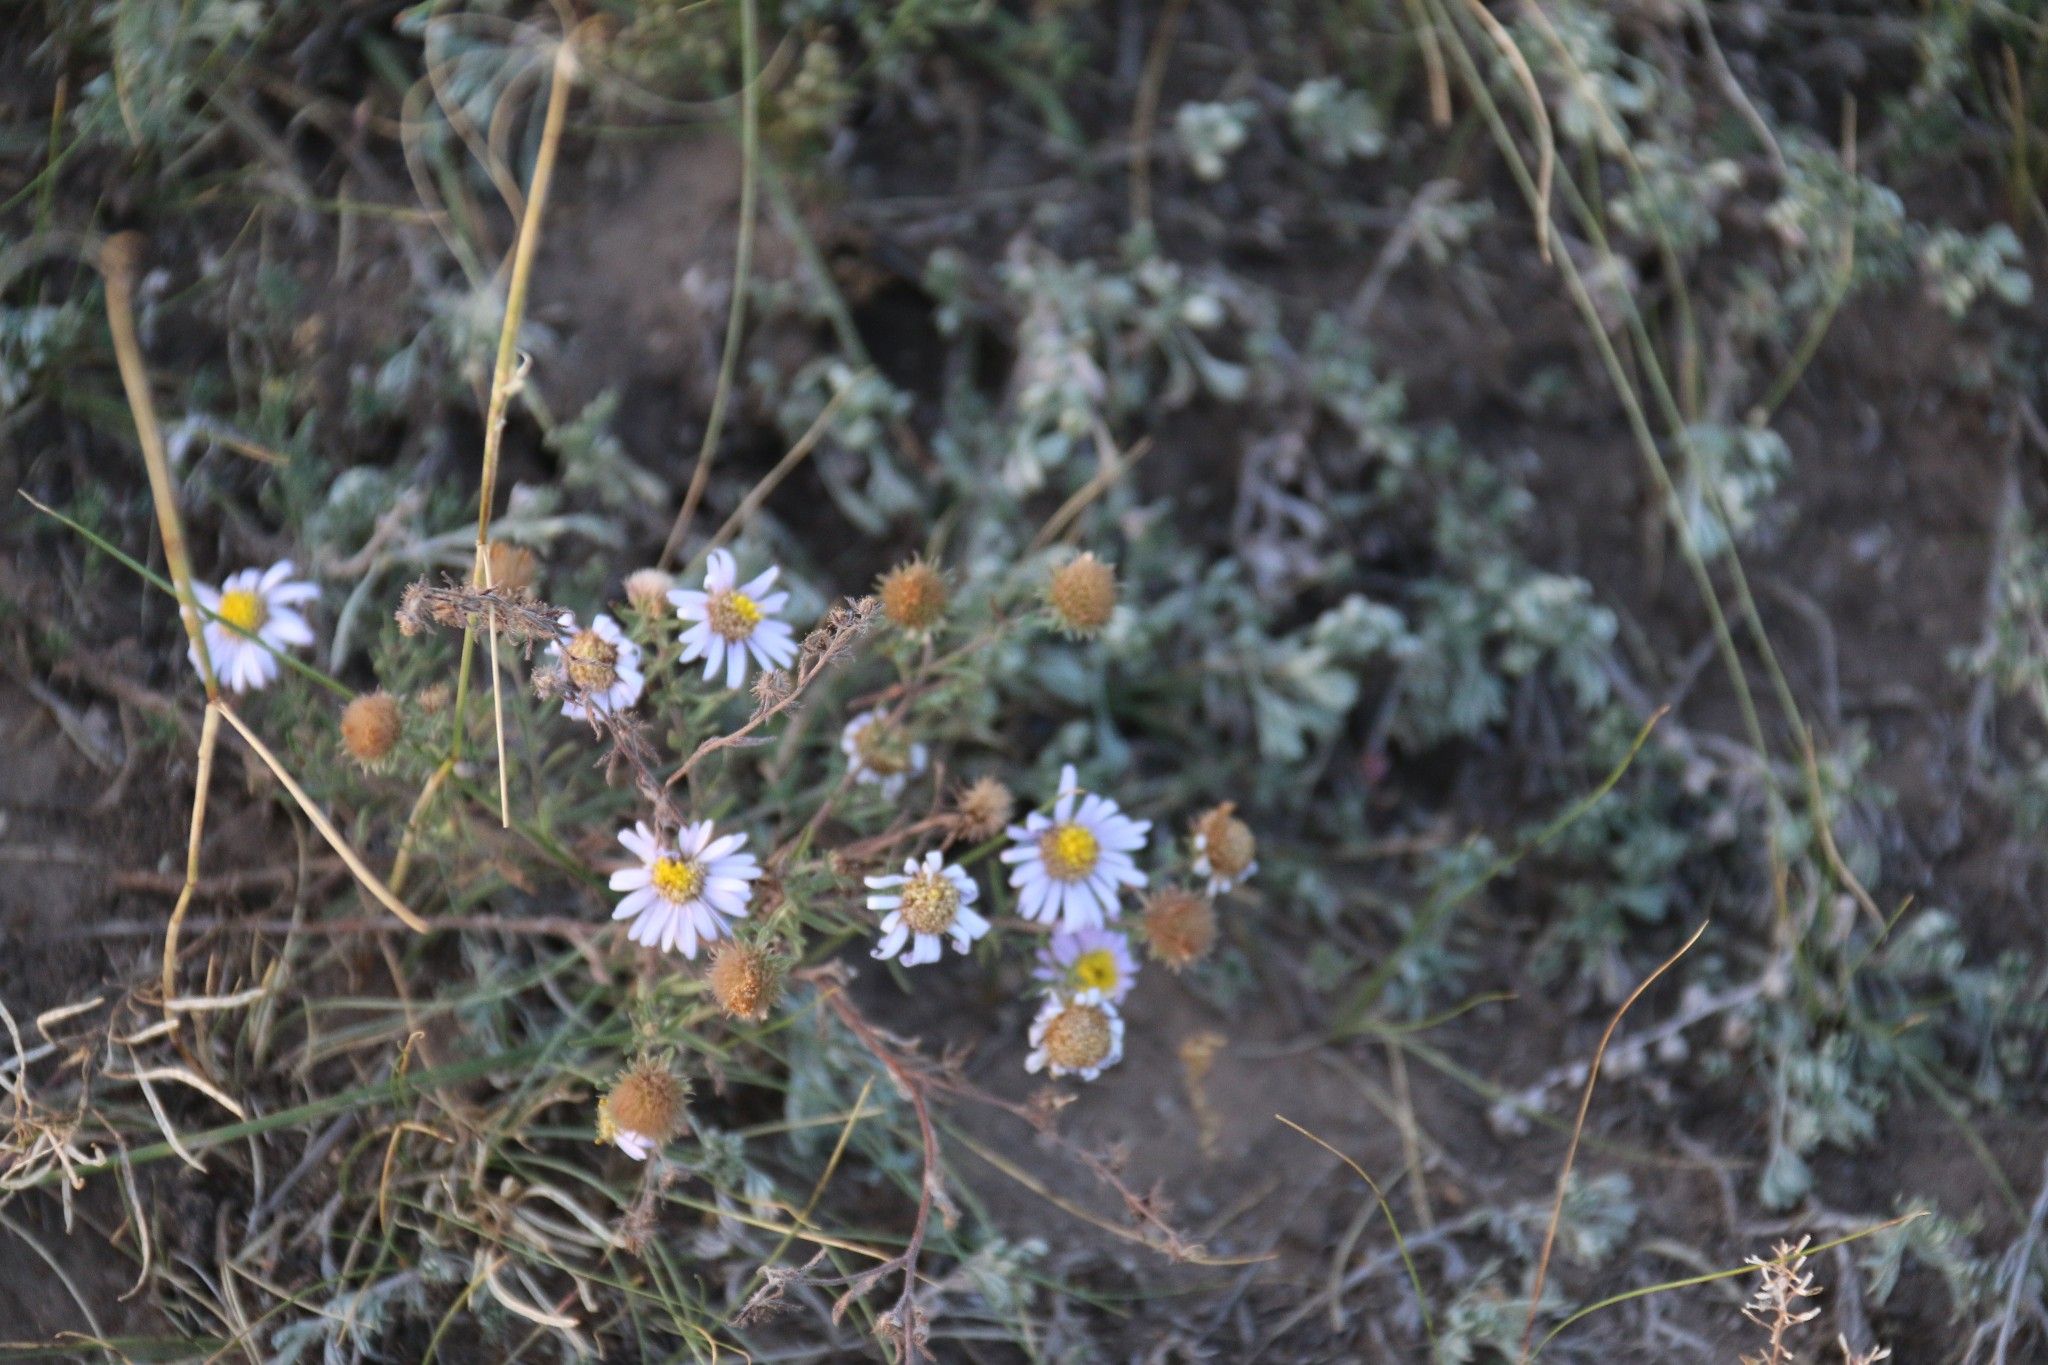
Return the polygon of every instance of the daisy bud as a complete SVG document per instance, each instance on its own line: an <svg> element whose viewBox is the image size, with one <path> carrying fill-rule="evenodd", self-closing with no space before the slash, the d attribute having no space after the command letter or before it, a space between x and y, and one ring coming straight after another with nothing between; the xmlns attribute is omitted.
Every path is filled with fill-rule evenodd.
<svg viewBox="0 0 2048 1365"><path fill-rule="evenodd" d="M666 595L676 586L673 576L657 568L643 568L626 577L624 588L628 601L636 610L649 617L657 617L667 615L670 607Z"/></svg>
<svg viewBox="0 0 2048 1365"><path fill-rule="evenodd" d="M1257 871L1256 839L1248 825L1234 816L1234 803L1224 802L1200 816L1191 826L1192 839L1196 852L1195 872L1206 879L1211 896L1223 894Z"/></svg>
<svg viewBox="0 0 2048 1365"><path fill-rule="evenodd" d="M708 974L708 981L713 994L724 1013L731 1018L757 1022L766 1018L782 991L782 966L763 948L736 940L725 940L714 949Z"/></svg>
<svg viewBox="0 0 2048 1365"><path fill-rule="evenodd" d="M956 828L961 838L976 843L988 840L1003 832L1013 816L1014 799L1009 789L996 778L984 776L958 793L955 799Z"/></svg>
<svg viewBox="0 0 2048 1365"><path fill-rule="evenodd" d="M1117 600L1117 586L1113 567L1089 553L1083 553L1054 571L1047 586L1047 599L1060 625L1069 635L1084 637L1099 633L1111 618Z"/></svg>
<svg viewBox="0 0 2048 1365"><path fill-rule="evenodd" d="M934 567L919 557L895 567L880 579L877 589L886 619L899 628L913 634L928 634L942 619L948 606L949 594L943 575Z"/></svg>
<svg viewBox="0 0 2048 1365"><path fill-rule="evenodd" d="M1141 925L1151 958L1178 972L1205 958L1213 948L1216 936L1216 920L1212 904L1208 898L1182 887L1168 886L1146 899L1143 906Z"/></svg>
<svg viewBox="0 0 2048 1365"><path fill-rule="evenodd" d="M634 1063L615 1083L599 1105L599 1140L612 1142L637 1160L644 1160L649 1153L682 1132L690 1087L665 1066L643 1059Z"/></svg>
<svg viewBox="0 0 2048 1365"><path fill-rule="evenodd" d="M499 541L491 541L487 546L486 555L490 586L508 593L516 593L533 586L537 579L539 564L538 556L530 548Z"/></svg>
<svg viewBox="0 0 2048 1365"><path fill-rule="evenodd" d="M401 716L396 699L380 691L356 697L345 707L340 720L340 731L344 748L362 767L369 768L378 765L391 753L402 732Z"/></svg>

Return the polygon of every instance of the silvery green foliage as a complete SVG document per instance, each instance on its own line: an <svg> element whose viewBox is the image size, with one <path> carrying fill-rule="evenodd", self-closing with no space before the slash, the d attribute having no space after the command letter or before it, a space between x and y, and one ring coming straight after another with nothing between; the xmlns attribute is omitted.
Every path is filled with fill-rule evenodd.
<svg viewBox="0 0 2048 1365"><path fill-rule="evenodd" d="M1362 91L1347 89L1339 79L1325 77L1302 83L1290 96L1288 106L1289 125L1293 133L1314 158L1325 165L1340 166L1352 159L1369 159L1385 149L1386 136L1378 111Z"/></svg>
<svg viewBox="0 0 2048 1365"><path fill-rule="evenodd" d="M0 304L0 414L12 412L34 392L37 384L60 367L67 353L85 331L90 314L79 301L69 301L57 304L12 306Z"/></svg>
<svg viewBox="0 0 2048 1365"><path fill-rule="evenodd" d="M104 24L110 62L83 84L67 119L80 138L133 148L139 143L164 156L186 147L217 124L208 111L209 67L244 50L264 29L267 8L256 0L125 0L121 4L88 7L95 22Z"/></svg>
<svg viewBox="0 0 2048 1365"><path fill-rule="evenodd" d="M1641 177L1608 201L1615 228L1639 241L1662 240L1683 256L1715 244L1721 236L1720 209L1745 179L1739 162L1723 156L1696 162L1682 146L1655 140L1636 144L1635 161Z"/></svg>
<svg viewBox="0 0 2048 1365"><path fill-rule="evenodd" d="M582 493L606 509L617 513L661 504L666 497L666 485L635 463L611 428L621 399L617 389L604 390L573 418L548 431L545 444L561 458L561 484L570 491Z"/></svg>
<svg viewBox="0 0 2048 1365"><path fill-rule="evenodd" d="M1574 1170L1568 1181L1558 1224L1556 1251L1573 1263L1591 1268L1603 1264L1623 1246L1640 1213L1629 1177L1621 1172L1609 1172L1586 1178ZM1489 1234L1525 1261L1533 1262L1539 1254L1552 1214L1552 1202L1547 1199L1527 1201L1484 1214Z"/></svg>
<svg viewBox="0 0 2048 1365"><path fill-rule="evenodd" d="M800 439L836 397L840 404L833 414L823 447L811 461L840 511L866 534L880 535L891 519L921 507L921 494L903 472L893 452L891 430L909 414L912 401L908 394L871 369L858 369L839 357L825 356L807 363L791 380L777 410L778 422L789 441Z"/></svg>
<svg viewBox="0 0 2048 1365"><path fill-rule="evenodd" d="M1961 319L1978 299L1988 294L2011 306L2023 306L2032 298L2032 280L2022 264L2026 252L2008 224L1997 223L1977 235L1944 226L1927 233L1918 250L1925 286L1952 318Z"/></svg>
<svg viewBox="0 0 2048 1365"><path fill-rule="evenodd" d="M1225 102L1193 102L1182 105L1175 113L1174 132L1195 176L1206 181L1218 181L1224 177L1231 157L1248 139L1250 122L1257 112L1256 106L1246 100Z"/></svg>
<svg viewBox="0 0 2048 1365"><path fill-rule="evenodd" d="M1474 1362L1513 1358L1519 1348L1527 1313L1527 1299L1513 1297L1499 1282L1499 1265L1490 1263L1479 1270L1468 1285L1441 1311L1436 1327L1436 1365L1470 1365Z"/></svg>
<svg viewBox="0 0 2048 1365"><path fill-rule="evenodd" d="M338 1294L317 1309L278 1327L270 1336L270 1365L294 1365L303 1360L382 1359L378 1341L388 1326L405 1323L426 1311L430 1286L452 1279L444 1257L430 1255L418 1266Z"/></svg>
<svg viewBox="0 0 2048 1365"><path fill-rule="evenodd" d="M1183 406L1200 391L1227 402L1244 398L1248 381L1244 367L1218 359L1200 337L1223 320L1226 305L1218 290L1192 280L1184 269L1137 244L1118 270L1086 261L1070 263L1020 240L1013 246L1000 270L1006 293L1018 304L1015 344L1018 358L1010 388L1017 420L1003 471L1005 485L1021 493L1040 487L1048 471L1095 444L1111 422L1144 408Z"/></svg>
<svg viewBox="0 0 2048 1365"><path fill-rule="evenodd" d="M1993 1258L1980 1255L1974 1244L1981 1231L1981 1220L1973 1216L1958 1219L1931 1212L1869 1236L1858 1258L1868 1279L1866 1289L1871 1301L1881 1307L1888 1303L1909 1263L1936 1270L1949 1298L1951 1321L1958 1321L1982 1309L1993 1296L1998 1270ZM1900 1207L1899 1213L1916 1211Z"/></svg>
<svg viewBox="0 0 2048 1365"><path fill-rule="evenodd" d="M1520 19L1512 27L1519 50L1551 98L1552 120L1558 138L1568 144L1594 147L1617 155L1629 151L1631 122L1657 112L1671 118L1672 110L1658 106L1683 99L1682 92L1659 76L1654 67L1624 52L1614 37L1612 13L1597 4L1577 3L1547 7L1548 27ZM1526 98L1520 76L1504 55L1494 50L1492 81L1497 92L1518 103Z"/></svg>
<svg viewBox="0 0 2048 1365"><path fill-rule="evenodd" d="M1755 529L1791 465L1790 451L1782 437L1768 426L1704 422L1687 426L1681 444L1685 457L1678 479L1678 508L1702 557L1712 559L1731 551Z"/></svg>
<svg viewBox="0 0 2048 1365"><path fill-rule="evenodd" d="M1039 1296L1036 1280L1048 1251L1047 1244L1036 1237L1014 1242L1001 1237L990 1237L964 1256L942 1281L942 1289L957 1286L968 1288L993 1317L1013 1320L1032 1309Z"/></svg>

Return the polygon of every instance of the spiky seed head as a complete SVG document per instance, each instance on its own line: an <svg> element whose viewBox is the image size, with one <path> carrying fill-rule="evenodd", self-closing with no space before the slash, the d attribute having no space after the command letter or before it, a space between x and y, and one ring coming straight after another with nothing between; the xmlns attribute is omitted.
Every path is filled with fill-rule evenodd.
<svg viewBox="0 0 2048 1365"><path fill-rule="evenodd" d="M1008 788L994 777L984 776L959 792L955 799L958 835L969 842L979 843L993 838L1002 832L1011 820L1014 809L1014 797Z"/></svg>
<svg viewBox="0 0 2048 1365"><path fill-rule="evenodd" d="M452 688L445 682L437 682L419 689L413 696L413 702L422 714L435 715L446 709L452 700Z"/></svg>
<svg viewBox="0 0 2048 1365"><path fill-rule="evenodd" d="M879 580L877 589L886 620L904 631L917 634L929 633L942 620L949 602L949 591L942 572L919 556L893 568Z"/></svg>
<svg viewBox="0 0 2048 1365"><path fill-rule="evenodd" d="M658 1143L666 1143L683 1130L689 1085L663 1065L644 1058L637 1061L620 1076L601 1103L602 1119L615 1129L640 1135Z"/></svg>
<svg viewBox="0 0 2048 1365"><path fill-rule="evenodd" d="M532 587L538 578L539 560L534 551L527 547L500 541L491 541L486 552L490 586L508 593L516 593Z"/></svg>
<svg viewBox="0 0 2048 1365"><path fill-rule="evenodd" d="M777 668L763 669L751 686L751 693L758 707L763 710L772 709L788 699L794 690L794 681L787 671Z"/></svg>
<svg viewBox="0 0 2048 1365"><path fill-rule="evenodd" d="M402 721L398 703L389 694L379 691L356 697L345 707L340 720L340 731L344 748L360 764L367 768L380 764L389 756L402 733Z"/></svg>
<svg viewBox="0 0 2048 1365"><path fill-rule="evenodd" d="M1214 947L1217 926L1213 905L1207 897L1179 886L1166 886L1144 900L1141 925L1150 956L1177 973L1206 957Z"/></svg>
<svg viewBox="0 0 2048 1365"><path fill-rule="evenodd" d="M1047 1023L1040 1043L1051 1062L1067 1070L1080 1071L1099 1065L1109 1054L1113 1043L1109 1017L1100 1006L1076 1001L1069 1003Z"/></svg>
<svg viewBox="0 0 2048 1365"><path fill-rule="evenodd" d="M762 947L733 939L721 940L714 948L708 973L708 980L713 994L724 1013L731 1018L753 1021L765 1019L781 994L782 978L781 964Z"/></svg>
<svg viewBox="0 0 2048 1365"><path fill-rule="evenodd" d="M1071 636L1091 636L1100 632L1110 621L1117 601L1117 585L1113 566L1097 558L1090 552L1085 552L1056 569L1049 579L1046 597L1060 625Z"/></svg>
<svg viewBox="0 0 2048 1365"><path fill-rule="evenodd" d="M1248 825L1234 816L1234 802L1223 802L1205 813L1194 822L1193 832L1201 841L1210 865L1218 875L1233 879L1243 874L1256 856L1256 839Z"/></svg>
<svg viewBox="0 0 2048 1365"><path fill-rule="evenodd" d="M667 595L675 585L674 577L661 569L649 567L635 571L625 579L624 588L629 603L644 615L652 617L665 615L669 610Z"/></svg>

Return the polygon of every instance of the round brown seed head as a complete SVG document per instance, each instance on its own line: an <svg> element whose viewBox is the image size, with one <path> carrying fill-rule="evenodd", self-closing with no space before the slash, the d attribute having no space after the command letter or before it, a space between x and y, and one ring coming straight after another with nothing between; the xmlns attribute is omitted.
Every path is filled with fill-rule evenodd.
<svg viewBox="0 0 2048 1365"><path fill-rule="evenodd" d="M1014 807L1014 799L1009 789L996 778L984 776L957 794L955 801L957 826L960 836L970 842L984 842L1002 832L1012 818Z"/></svg>
<svg viewBox="0 0 2048 1365"><path fill-rule="evenodd" d="M619 648L592 628L583 628L562 649L564 671L576 687L587 692L601 692L611 687L618 679L616 666L619 655Z"/></svg>
<svg viewBox="0 0 2048 1365"><path fill-rule="evenodd" d="M1213 906L1207 898L1184 888L1168 885L1144 901L1141 925L1151 958L1178 972L1206 957L1213 948L1216 936L1216 921Z"/></svg>
<svg viewBox="0 0 2048 1365"><path fill-rule="evenodd" d="M683 1129L689 1086L664 1066L643 1059L634 1063L615 1083L603 1102L604 1115L616 1129L640 1135L658 1143L670 1140Z"/></svg>
<svg viewBox="0 0 2048 1365"><path fill-rule="evenodd" d="M643 568L626 577L624 588L628 601L635 609L648 616L661 616L668 612L667 594L674 586L673 576L657 568Z"/></svg>
<svg viewBox="0 0 2048 1365"><path fill-rule="evenodd" d="M1117 586L1113 567L1089 553L1083 553L1054 571L1048 583L1047 599L1059 623L1070 634L1082 637L1099 633L1112 617L1117 598Z"/></svg>
<svg viewBox="0 0 2048 1365"><path fill-rule="evenodd" d="M1110 1053L1112 1039L1108 1016L1101 1007L1093 1004L1070 1003L1048 1022L1041 1043L1050 1061L1062 1069L1079 1071L1099 1065Z"/></svg>
<svg viewBox="0 0 2048 1365"><path fill-rule="evenodd" d="M392 751L402 732L401 714L396 699L380 691L356 697L345 708L340 719L340 732L344 747L357 762L367 767L382 762Z"/></svg>
<svg viewBox="0 0 2048 1365"><path fill-rule="evenodd" d="M903 727L879 714L855 732L853 742L861 764L876 775L887 777L908 772L912 764L911 740Z"/></svg>
<svg viewBox="0 0 2048 1365"><path fill-rule="evenodd" d="M493 540L488 546L486 555L490 586L505 592L516 593L533 586L537 579L540 561L534 551L527 547Z"/></svg>
<svg viewBox="0 0 2048 1365"><path fill-rule="evenodd" d="M1248 825L1234 816L1234 803L1223 802L1194 821L1193 832L1202 839L1210 866L1220 876L1234 878L1243 873L1256 856L1256 839Z"/></svg>
<svg viewBox="0 0 2048 1365"><path fill-rule="evenodd" d="M452 688L446 682L436 682L420 689L413 696L413 704L424 714L431 715L439 713L447 708L452 698Z"/></svg>
<svg viewBox="0 0 2048 1365"><path fill-rule="evenodd" d="M765 1019L781 993L781 965L763 948L728 938L714 948L707 979L718 1004L728 1017L751 1021Z"/></svg>
<svg viewBox="0 0 2048 1365"><path fill-rule="evenodd" d="M929 632L942 620L948 605L949 593L943 574L920 557L894 567L879 580L878 591L886 619L903 630L915 633Z"/></svg>

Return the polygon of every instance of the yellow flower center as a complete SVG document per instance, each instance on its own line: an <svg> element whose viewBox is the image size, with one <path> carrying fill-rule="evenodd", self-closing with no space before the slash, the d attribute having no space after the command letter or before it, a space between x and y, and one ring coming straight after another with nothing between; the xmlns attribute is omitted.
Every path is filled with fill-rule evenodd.
<svg viewBox="0 0 2048 1365"><path fill-rule="evenodd" d="M904 922L914 933L933 935L947 932L955 922L960 902L959 888L941 872L919 872L910 877L901 889L902 903L899 910Z"/></svg>
<svg viewBox="0 0 2048 1365"><path fill-rule="evenodd" d="M1108 1016L1096 1005L1070 1004L1050 1020L1042 1036L1041 1045L1052 1062L1064 1069L1078 1071L1098 1065L1108 1057L1112 1042Z"/></svg>
<svg viewBox="0 0 2048 1365"><path fill-rule="evenodd" d="M262 597L256 592L236 588L222 594L217 614L227 623L243 631L254 632L262 626L267 618L267 608Z"/></svg>
<svg viewBox="0 0 2048 1365"><path fill-rule="evenodd" d="M731 642L743 641L750 636L763 618L762 610L756 602L745 594L734 590L712 595L708 600L707 611L710 626L714 633Z"/></svg>
<svg viewBox="0 0 2048 1365"><path fill-rule="evenodd" d="M1084 988L1110 992L1118 986L1120 973L1114 953L1109 948L1098 948L1081 954L1073 964L1072 973L1074 980Z"/></svg>
<svg viewBox="0 0 2048 1365"><path fill-rule="evenodd" d="M1039 837L1039 850L1048 874L1056 880L1067 882L1083 879L1093 871L1099 859L1100 847L1096 837L1084 827L1071 823L1054 826Z"/></svg>
<svg viewBox="0 0 2048 1365"><path fill-rule="evenodd" d="M909 771L910 765L910 747L903 729L878 717L857 731L854 738L855 749L863 766L879 776L891 776Z"/></svg>
<svg viewBox="0 0 2048 1365"><path fill-rule="evenodd" d="M652 885L659 895L673 904L682 904L695 899L703 889L707 874L702 864L694 860L663 856L655 861L652 870Z"/></svg>
<svg viewBox="0 0 2048 1365"><path fill-rule="evenodd" d="M611 687L617 680L616 666L620 650L593 629L586 628L573 637L563 652L565 671L573 684L586 692L602 691Z"/></svg>

